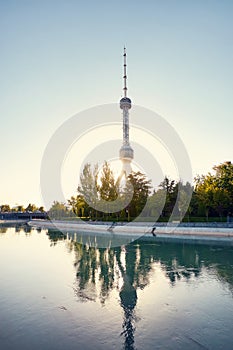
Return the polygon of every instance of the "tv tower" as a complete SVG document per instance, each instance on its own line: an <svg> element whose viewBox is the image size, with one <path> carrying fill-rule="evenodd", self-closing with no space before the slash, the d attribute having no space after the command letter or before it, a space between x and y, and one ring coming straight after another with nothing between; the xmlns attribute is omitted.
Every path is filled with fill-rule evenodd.
<svg viewBox="0 0 233 350"><path fill-rule="evenodd" d="M123 53L124 61L124 77L123 75L124 83L124 96L120 101L120 107L123 111L123 143L119 153L121 161L122 161L122 175L125 174L126 176L130 174L132 169L131 168L131 162L134 157L134 152L130 145L129 140L129 110L131 107L131 101L127 96L127 75L126 66L127 68L126 59L126 49L124 46L124 55Z"/></svg>

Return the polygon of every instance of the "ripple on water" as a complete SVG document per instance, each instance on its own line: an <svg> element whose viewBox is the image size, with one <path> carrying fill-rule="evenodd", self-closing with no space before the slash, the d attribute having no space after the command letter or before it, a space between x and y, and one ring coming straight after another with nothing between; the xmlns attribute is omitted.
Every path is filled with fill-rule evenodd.
<svg viewBox="0 0 233 350"><path fill-rule="evenodd" d="M32 230L30 234L12 230L0 235L0 274L1 278L0 301L0 340L2 349L64 350L83 349L149 349L233 349L232 337L233 329L233 300L232 296L233 284L233 251L223 247L219 249L206 246L199 246L172 244L162 244L158 246L143 243L103 250L80 245L67 240L53 241L54 235L48 235L42 230L40 234Z"/></svg>

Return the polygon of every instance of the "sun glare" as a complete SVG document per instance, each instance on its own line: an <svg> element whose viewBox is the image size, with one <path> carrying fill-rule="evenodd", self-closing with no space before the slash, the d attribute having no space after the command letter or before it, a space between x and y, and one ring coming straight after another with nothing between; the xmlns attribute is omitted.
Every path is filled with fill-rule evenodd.
<svg viewBox="0 0 233 350"><path fill-rule="evenodd" d="M97 163L100 170L106 160L109 163L115 178L119 177L122 171L122 162L119 158L119 151L122 144L121 135L121 124L114 125L103 125L95 129L89 130L83 135L77 139L75 143L69 149L63 163L62 172L62 187L65 198L69 198L76 193L80 177L85 164L89 163L93 166ZM135 151L135 159L132 160L131 165L132 171L139 171L145 175L152 183L154 188L163 180L164 176L171 174L172 178L177 178L177 171L173 160L168 151L160 141L145 131L138 128L132 125L130 129L132 145Z"/></svg>

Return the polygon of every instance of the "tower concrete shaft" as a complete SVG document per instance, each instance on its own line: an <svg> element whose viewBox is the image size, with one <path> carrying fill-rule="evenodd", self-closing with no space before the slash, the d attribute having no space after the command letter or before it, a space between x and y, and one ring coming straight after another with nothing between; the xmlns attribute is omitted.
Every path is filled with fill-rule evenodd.
<svg viewBox="0 0 233 350"><path fill-rule="evenodd" d="M131 107L131 101L127 96L127 75L126 66L127 68L126 59L126 48L124 48L124 55L123 53L124 61L124 77L123 75L124 83L124 96L120 101L120 107L123 111L123 144L120 150L120 158L122 162L123 169L122 171L126 173L127 176L131 171L131 162L134 157L134 152L130 145L129 138L129 110Z"/></svg>

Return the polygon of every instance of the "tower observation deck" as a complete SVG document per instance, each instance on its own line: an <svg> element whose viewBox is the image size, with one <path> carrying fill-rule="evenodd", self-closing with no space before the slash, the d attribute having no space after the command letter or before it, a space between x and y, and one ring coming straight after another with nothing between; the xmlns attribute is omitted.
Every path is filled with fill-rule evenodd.
<svg viewBox="0 0 233 350"><path fill-rule="evenodd" d="M123 143L119 153L121 161L122 161L122 170L127 176L131 171L131 162L134 157L134 152L131 146L130 147L129 136L129 110L131 107L131 102L130 98L127 97L127 75L126 66L127 68L126 59L126 48L124 48L124 55L123 53L124 61L124 77L123 75L124 83L124 96L120 101L120 107L123 111Z"/></svg>

